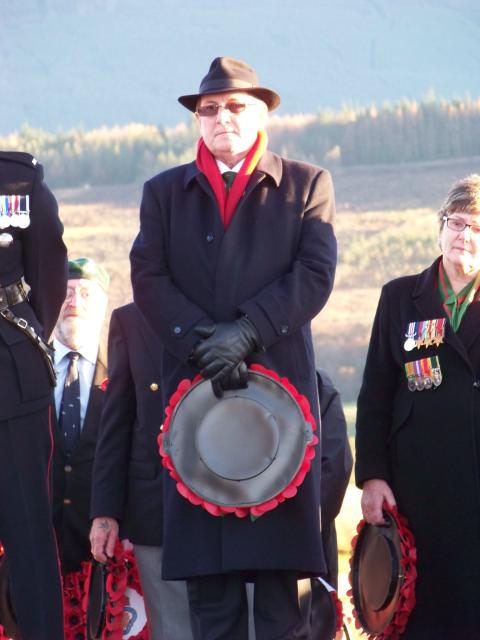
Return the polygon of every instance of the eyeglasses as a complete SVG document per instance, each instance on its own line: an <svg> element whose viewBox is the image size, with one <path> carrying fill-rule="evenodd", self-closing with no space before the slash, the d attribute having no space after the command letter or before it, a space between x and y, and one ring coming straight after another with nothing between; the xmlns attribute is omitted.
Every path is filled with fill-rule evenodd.
<svg viewBox="0 0 480 640"><path fill-rule="evenodd" d="M454 231L459 232L463 232L467 226L473 234L480 234L480 225L473 224L469 224L463 221L464 220L456 217L443 216L442 219L446 223L448 228Z"/></svg>
<svg viewBox="0 0 480 640"><path fill-rule="evenodd" d="M219 109L227 109L231 114L238 115L244 112L247 106L254 106L256 103L245 103L232 101L225 104L226 105L221 105L214 103L204 105L197 108L196 113L198 116L205 117L213 117L217 116Z"/></svg>

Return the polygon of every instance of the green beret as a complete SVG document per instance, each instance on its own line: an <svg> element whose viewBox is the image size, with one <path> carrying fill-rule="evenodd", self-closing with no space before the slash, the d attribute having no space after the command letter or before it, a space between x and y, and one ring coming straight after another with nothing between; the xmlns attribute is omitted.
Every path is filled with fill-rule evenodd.
<svg viewBox="0 0 480 640"><path fill-rule="evenodd" d="M88 279L96 282L106 291L108 291L110 277L104 268L91 259L83 257L77 259L68 261L68 279Z"/></svg>

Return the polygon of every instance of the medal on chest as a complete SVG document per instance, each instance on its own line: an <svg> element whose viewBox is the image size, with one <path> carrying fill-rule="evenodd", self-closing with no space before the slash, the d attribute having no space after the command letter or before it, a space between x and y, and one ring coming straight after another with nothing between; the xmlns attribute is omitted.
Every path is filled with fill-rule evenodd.
<svg viewBox="0 0 480 640"><path fill-rule="evenodd" d="M30 212L29 195L0 195L0 229L5 229L8 227L15 227L23 229L29 226L30 222Z"/></svg>

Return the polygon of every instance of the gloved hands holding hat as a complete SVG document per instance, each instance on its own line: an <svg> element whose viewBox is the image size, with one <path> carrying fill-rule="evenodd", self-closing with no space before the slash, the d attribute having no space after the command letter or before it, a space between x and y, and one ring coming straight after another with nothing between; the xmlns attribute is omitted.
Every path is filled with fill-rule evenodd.
<svg viewBox="0 0 480 640"><path fill-rule="evenodd" d="M200 373L204 378L211 379L214 392L220 398L222 394L222 390L246 386L247 370L244 360L249 355L260 347L260 337L255 327L244 315L235 321L213 325L196 327L196 333L204 339L193 348L192 355L200 369Z"/></svg>

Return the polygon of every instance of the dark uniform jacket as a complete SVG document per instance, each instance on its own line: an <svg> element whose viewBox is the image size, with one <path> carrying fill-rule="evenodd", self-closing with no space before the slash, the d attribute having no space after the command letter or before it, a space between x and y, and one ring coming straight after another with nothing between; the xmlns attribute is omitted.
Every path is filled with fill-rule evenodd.
<svg viewBox="0 0 480 640"><path fill-rule="evenodd" d="M374 325L358 404L356 452L356 481L360 487L369 478L385 479L391 486L400 510L408 519L416 540L418 561L417 604L403 638L454 638L464 640L480 637L480 469L479 463L480 409L480 302L470 304L456 335L447 321L444 344L406 351L404 347L409 322L446 317L437 290L438 259L430 268L418 275L401 278L388 283L382 290ZM443 380L437 389L409 391L403 363L438 355Z"/></svg>
<svg viewBox="0 0 480 640"><path fill-rule="evenodd" d="M53 387L43 354L20 329L0 316L0 446L3 490L0 494L1 534L11 574L12 597L19 626L23 637L54 640L63 638L62 600L58 570L58 559L51 518L48 476L51 451L51 438L49 412ZM24 279L30 289L28 300L11 306L10 311L36 330L37 334L47 338L52 331L65 296L67 280L66 249L62 239L63 227L59 219L56 199L43 181L43 169L28 153L0 152L0 184L1 208L10 212L18 205L18 199L10 196L20 196L21 209L27 210L27 195L29 206L29 225L24 228L10 225L0 230L4 240L14 239L9 246L0 246L0 284L2 288ZM5 303L3 289L0 295L0 310ZM2 227L9 217L2 215Z"/></svg>
<svg viewBox="0 0 480 640"><path fill-rule="evenodd" d="M65 295L67 278L66 249L62 240L63 226L58 217L58 208L54 197L43 181L43 168L29 154L16 152L0 152L0 196L11 195L30 196L30 225L23 229L11 226L0 230L13 235L13 243L8 247L0 247L0 286L10 285L23 277L30 288L29 301L22 302L12 307L15 315L24 319L44 338L48 338L54 326ZM19 329L0 316L0 421L35 411L48 405L51 399L52 386L42 354L35 346Z"/></svg>
<svg viewBox="0 0 480 640"><path fill-rule="evenodd" d="M135 301L165 347L161 355L161 379L163 398L166 403L182 378L193 378L198 371L188 360L193 345L199 340L194 327L204 321L232 321L244 313L258 330L265 350L252 355L248 362L257 362L285 376L309 399L313 413L318 421L318 399L310 321L324 306L332 289L336 259L336 244L331 222L334 214L334 195L329 173L311 165L285 160L268 151L260 160L227 230L223 227L215 198L206 178L193 162L159 174L145 184L140 214L141 228L131 251L132 277ZM320 460L318 454L297 496L253 522L233 516L218 518L182 499L169 475L164 474L165 523L163 572L165 578L179 578L240 570L292 569L304 573L321 573L324 567L318 514L320 479Z"/></svg>
<svg viewBox="0 0 480 640"><path fill-rule="evenodd" d="M92 472L99 427L105 394L105 385L107 377L106 357L100 352L97 360L84 422L79 441L69 457L65 453L60 442L58 424L55 418L53 427L54 439L53 474L53 516L59 547L62 569L63 574L79 570L82 562L91 559L89 536L90 526L90 505ZM55 406L51 411L56 417Z"/></svg>
<svg viewBox="0 0 480 640"><path fill-rule="evenodd" d="M340 395L329 376L322 370L317 370L317 374L321 414L322 430L321 448L322 452L321 481L321 506L322 540L327 567L326 580L332 585L337 587L338 579L338 552L335 519L340 512L352 470L353 460L347 433L347 426Z"/></svg>
<svg viewBox="0 0 480 640"><path fill-rule="evenodd" d="M161 464L158 449L157 438L163 419L163 406L161 394L159 354L161 350L158 339L147 326L143 317L133 303L114 310L111 318L109 333L109 369L110 375L100 430L94 466L91 516L96 517L107 516L119 520L122 537L127 537L132 543L159 547L162 543L162 527L163 513Z"/></svg>

